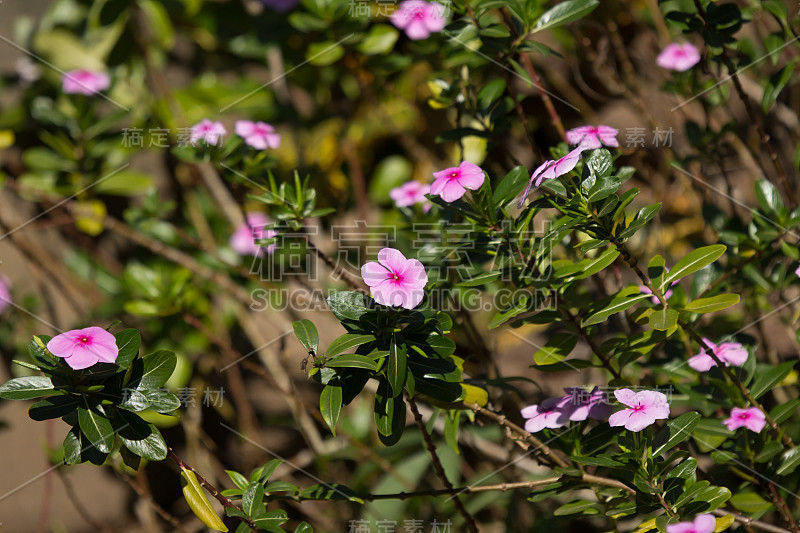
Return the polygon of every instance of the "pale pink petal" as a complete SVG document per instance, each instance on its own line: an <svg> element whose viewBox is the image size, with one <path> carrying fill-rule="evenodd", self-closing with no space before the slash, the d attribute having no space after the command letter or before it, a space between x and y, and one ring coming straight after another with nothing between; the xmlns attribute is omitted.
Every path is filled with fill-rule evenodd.
<svg viewBox="0 0 800 533"><path fill-rule="evenodd" d="M670 414L670 408L668 404L665 403L646 407L646 411L648 414L653 416L656 420L661 419L667 419Z"/></svg>
<svg viewBox="0 0 800 533"><path fill-rule="evenodd" d="M79 343L80 330L73 330L58 335L54 337L48 342L47 347L48 351L55 356L65 358L72 356L75 346Z"/></svg>
<svg viewBox="0 0 800 533"><path fill-rule="evenodd" d="M265 139L267 147L273 149L279 149L281 142L281 136L276 133L269 133L265 135Z"/></svg>
<svg viewBox="0 0 800 533"><path fill-rule="evenodd" d="M378 285L389 278L392 274L386 268L377 262L368 262L361 267L361 277L368 286L373 287Z"/></svg>
<svg viewBox="0 0 800 533"><path fill-rule="evenodd" d="M651 425L655 422L656 418L645 410L641 411L632 411L630 416L625 426L625 428L631 431L636 432L640 431Z"/></svg>
<svg viewBox="0 0 800 533"><path fill-rule="evenodd" d="M449 179L445 177L435 179L431 186L430 193L432 195L441 195L443 191L445 186L449 183Z"/></svg>
<svg viewBox="0 0 800 533"><path fill-rule="evenodd" d="M247 145L251 146L253 148L261 150L266 149L268 146L266 139L262 136L258 135L253 135L246 137L245 141Z"/></svg>
<svg viewBox="0 0 800 533"><path fill-rule="evenodd" d="M459 199L466 193L466 189L455 180L448 180L444 185L441 192L440 196L444 201L448 202L452 202Z"/></svg>
<svg viewBox="0 0 800 533"><path fill-rule="evenodd" d="M530 405L525 407L520 411L523 418L533 418L539 414L539 406L534 404L535 405Z"/></svg>
<svg viewBox="0 0 800 533"><path fill-rule="evenodd" d="M622 388L624 389L615 390L614 395L619 402L630 407L638 406L637 400L637 396L635 392L627 388Z"/></svg>
<svg viewBox="0 0 800 533"><path fill-rule="evenodd" d="M410 39L415 40L419 40L427 38L430 34L430 33L424 21L425 20L421 20L412 18L410 22L405 29L406 34Z"/></svg>
<svg viewBox="0 0 800 533"><path fill-rule="evenodd" d="M585 125L567 131L566 136L567 140L570 145L576 145L580 143L587 134L593 132L594 127L589 125Z"/></svg>
<svg viewBox="0 0 800 533"><path fill-rule="evenodd" d="M641 391L637 393L637 400L640 405L654 406L659 405L667 405L667 397L662 393L655 391L645 391Z"/></svg>
<svg viewBox="0 0 800 533"><path fill-rule="evenodd" d="M716 365L713 359L708 354L702 353L691 357L688 361L688 365L696 371L701 372L706 372Z"/></svg>
<svg viewBox="0 0 800 533"><path fill-rule="evenodd" d="M710 514L700 514L695 517L694 524L696 533L713 533L716 527L716 520L714 516Z"/></svg>
<svg viewBox="0 0 800 533"><path fill-rule="evenodd" d="M679 522L679 523L667 525L667 533L695 533L695 526L693 522Z"/></svg>
<svg viewBox="0 0 800 533"><path fill-rule="evenodd" d="M119 352L115 337L110 333L104 329L99 327L94 326L82 330L83 334L88 336L90 340L87 347L96 357L100 361L110 363L115 362Z"/></svg>
<svg viewBox="0 0 800 533"><path fill-rule="evenodd" d="M579 145L579 147L570 152L566 155L558 160L556 162L552 167L556 178L567 173L574 169L580 159L582 152Z"/></svg>
<svg viewBox="0 0 800 533"><path fill-rule="evenodd" d="M434 178L438 181L438 180L446 178L452 179L457 178L460 174L461 169L458 167L450 167L433 173Z"/></svg>
<svg viewBox="0 0 800 533"><path fill-rule="evenodd" d="M415 259L408 259L402 271L402 276L405 284L417 288L423 288L428 281L428 277L423 264L419 261Z"/></svg>
<svg viewBox="0 0 800 533"><path fill-rule="evenodd" d="M625 426L630 418L633 411L629 409L624 409L626 410L619 411L610 415L608 422L610 426L615 427L621 426Z"/></svg>
<svg viewBox="0 0 800 533"><path fill-rule="evenodd" d="M604 145L612 147L618 147L619 145L617 138L618 130L607 126L602 125L597 127L597 135Z"/></svg>
<svg viewBox="0 0 800 533"><path fill-rule="evenodd" d="M76 370L84 369L90 367L99 362L97 355L85 346L78 344L70 357L65 359L65 360L70 367Z"/></svg>
<svg viewBox="0 0 800 533"><path fill-rule="evenodd" d="M746 361L749 355L748 350L738 343L722 343L719 347L720 352L718 357L723 361L734 366L742 366Z"/></svg>
<svg viewBox="0 0 800 533"><path fill-rule="evenodd" d="M545 428L545 424L546 420L543 416L537 416L528 420L527 420L523 428L530 433L536 433L540 431Z"/></svg>
<svg viewBox="0 0 800 533"><path fill-rule="evenodd" d="M386 247L380 250L377 255L377 258L381 265L396 273L401 272L405 266L407 260L403 254L398 250Z"/></svg>
<svg viewBox="0 0 800 533"><path fill-rule="evenodd" d="M480 188L483 184L485 179L485 174L481 168L469 162L463 161L460 166L460 175L457 181L462 187L473 190Z"/></svg>
<svg viewBox="0 0 800 533"><path fill-rule="evenodd" d="M252 135L254 131L255 126L254 122L247 120L240 120L235 123L235 133L241 137L246 138Z"/></svg>
<svg viewBox="0 0 800 533"><path fill-rule="evenodd" d="M427 15L425 22L427 29L432 33L440 32L446 26L446 19L442 16L443 6L440 4L431 2L428 6Z"/></svg>

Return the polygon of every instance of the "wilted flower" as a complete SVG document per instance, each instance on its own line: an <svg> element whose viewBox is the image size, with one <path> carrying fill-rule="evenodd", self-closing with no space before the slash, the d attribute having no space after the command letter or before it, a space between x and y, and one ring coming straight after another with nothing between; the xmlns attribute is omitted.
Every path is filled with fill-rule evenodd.
<svg viewBox="0 0 800 533"><path fill-rule="evenodd" d="M203 119L202 121L191 128L190 142L195 145L199 140L203 140L210 145L216 145L227 132L223 125L219 122L215 122L208 119Z"/></svg>
<svg viewBox="0 0 800 533"><path fill-rule="evenodd" d="M263 228L272 222L265 214L258 212L251 212L246 215L247 222L240 225L232 235L229 242L231 248L242 255L247 255L260 256L265 251L272 254L277 245L276 243L269 244L265 247L257 244L257 241L271 238L279 234L274 230L266 230Z"/></svg>
<svg viewBox="0 0 800 533"><path fill-rule="evenodd" d="M382 305L412 309L420 303L424 295L424 288L428 280L423 264L415 259L407 259L400 251L390 248L384 248L377 253L378 262L369 262L363 265L361 269L362 278L369 287L372 296L376 302Z"/></svg>
<svg viewBox="0 0 800 533"><path fill-rule="evenodd" d="M280 146L281 136L275 132L274 127L264 122L256 122L245 120L240 120L235 123L235 130L236 134L243 138L246 144L254 148L262 150L268 148L276 149Z"/></svg>
<svg viewBox="0 0 800 533"><path fill-rule="evenodd" d="M108 89L110 85L110 79L107 73L80 69L70 71L65 73L62 79L62 91L67 94L77 94L92 95L98 92Z"/></svg>
<svg viewBox="0 0 800 533"><path fill-rule="evenodd" d="M724 343L717 345L703 337L703 341L712 348L714 355L728 366L740 366L745 363L749 355L748 350L739 343ZM700 353L692 357L688 361L688 365L693 369L699 372L706 372L717 364L710 355L702 348Z"/></svg>
<svg viewBox="0 0 800 533"><path fill-rule="evenodd" d="M559 159L546 161L535 170L517 206L521 208L529 192L532 185L537 187L546 179L554 179L563 175L574 169L580 159L583 148L579 146Z"/></svg>
<svg viewBox="0 0 800 533"><path fill-rule="evenodd" d="M714 516L710 514L700 514L695 517L694 521L679 522L679 523L667 525L667 533L713 533L716 527L716 520Z"/></svg>
<svg viewBox="0 0 800 533"><path fill-rule="evenodd" d="M730 417L723 422L727 426L728 430L732 431L739 428L744 427L753 432L760 433L766 425L766 418L763 412L756 407L744 408L735 407L731 411Z"/></svg>
<svg viewBox="0 0 800 533"><path fill-rule="evenodd" d="M115 337L103 328L95 326L66 332L53 337L47 344L47 349L55 356L64 358L67 364L72 368L77 370L87 368L99 362L114 363L119 353Z"/></svg>
<svg viewBox="0 0 800 533"><path fill-rule="evenodd" d="M474 190L479 188L483 185L485 177L484 171L476 165L467 161L463 161L458 167L452 167L433 173L435 180L431 186L430 194L440 196L445 202L452 202L462 197L468 189Z"/></svg>
<svg viewBox="0 0 800 533"><path fill-rule="evenodd" d="M647 391L635 392L630 389L624 388L614 392L616 400L629 407L610 415L609 420L609 426L623 426L630 431L639 432L659 419L664 419L668 418L670 411L666 395L655 391Z"/></svg>
<svg viewBox="0 0 800 533"><path fill-rule="evenodd" d="M699 62L701 57L697 48L690 43L686 42L681 44L676 43L672 43L666 46L662 52L658 56L656 62L660 67L681 72L688 70Z"/></svg>
<svg viewBox="0 0 800 533"><path fill-rule="evenodd" d="M397 9L393 12L390 18L392 24L401 29L403 29L408 37L413 40L418 40L427 38L432 33L439 32L444 28L446 21L443 15L444 7L440 4L434 2L430 3L420 0L408 0L401 3Z"/></svg>
<svg viewBox="0 0 800 533"><path fill-rule="evenodd" d="M394 200L396 207L407 207L419 203L426 203L428 200L425 195L431 192L431 186L415 180L412 180L392 189L389 194L390 198Z"/></svg>
<svg viewBox="0 0 800 533"><path fill-rule="evenodd" d="M604 125L596 126L587 125L572 129L566 132L567 141L572 145L577 145L585 149L595 149L604 146L619 147L617 139L618 130Z"/></svg>

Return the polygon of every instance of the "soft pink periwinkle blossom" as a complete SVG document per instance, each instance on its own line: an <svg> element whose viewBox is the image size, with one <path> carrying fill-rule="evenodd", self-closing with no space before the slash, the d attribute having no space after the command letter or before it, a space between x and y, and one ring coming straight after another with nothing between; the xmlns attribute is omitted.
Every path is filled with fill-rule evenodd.
<svg viewBox="0 0 800 533"><path fill-rule="evenodd" d="M565 426L569 421L583 421L588 418L597 419L604 419L611 413L612 407L606 403L605 394L596 387L590 393L580 387L564 388L568 394L562 397L545 399L542 403L528 406L521 410L521 415L526 419L525 428L527 432L534 433L546 428L554 429Z"/></svg>
<svg viewBox="0 0 800 533"><path fill-rule="evenodd" d="M714 516L710 514L700 514L695 517L694 521L688 521L667 525L667 533L713 533L716 527L716 520Z"/></svg>
<svg viewBox="0 0 800 533"><path fill-rule="evenodd" d="M112 363L116 361L119 351L115 337L103 328L94 326L88 328L72 330L58 335L50 340L47 345L47 349L55 356L64 358L66 363L72 368L76 370L87 368L101 362Z"/></svg>
<svg viewBox="0 0 800 533"><path fill-rule="evenodd" d="M727 426L728 430L733 431L742 427L759 434L764 428L766 424L766 418L764 413L756 407L744 408L734 407L731 411L729 418L722 422Z"/></svg>
<svg viewBox="0 0 800 533"><path fill-rule="evenodd" d="M11 299L10 282L8 278L0 273L0 313L4 312L11 304L12 300Z"/></svg>
<svg viewBox="0 0 800 533"><path fill-rule="evenodd" d="M247 214L246 219L246 223L241 224L231 236L229 243L233 250L242 255L261 256L265 251L271 255L278 244L274 243L264 246L259 245L257 241L271 238L279 234L274 230L266 230L265 227L272 222L265 214L258 212L252 212Z"/></svg>
<svg viewBox="0 0 800 533"><path fill-rule="evenodd" d="M714 354L727 366L742 366L746 361L749 355L748 350L739 343L722 343L718 345L703 337L703 341L712 348ZM705 348L701 348L701 352L688 360L688 365L693 369L699 372L706 372L716 365L714 359L706 352Z"/></svg>
<svg viewBox="0 0 800 533"><path fill-rule="evenodd" d="M557 178L569 172L574 169L580 159L581 154L584 148L580 145L564 156L556 160L550 160L546 161L535 170L517 206L521 208L532 186L539 187L544 180L549 180Z"/></svg>
<svg viewBox="0 0 800 533"><path fill-rule="evenodd" d="M425 195L430 193L431 186L415 180L412 180L390 190L389 195L397 207L408 207L418 203L427 204L425 207L431 208Z"/></svg>
<svg viewBox="0 0 800 533"><path fill-rule="evenodd" d="M594 126L586 125L566 131L567 142L571 145L577 145L585 150L597 149L603 146L618 147L619 145L617 138L618 130L604 125Z"/></svg>
<svg viewBox="0 0 800 533"><path fill-rule="evenodd" d="M420 0L408 0L401 3L390 17L392 24L398 28L404 30L407 36L413 40L419 40L427 38L430 34L439 32L445 27L446 21L444 14L444 6L435 2L428 2Z"/></svg>
<svg viewBox="0 0 800 533"><path fill-rule="evenodd" d="M701 58L699 51L690 43L686 42L684 43L672 43L666 46L657 57L656 62L658 66L671 70L682 72L691 68L699 62Z"/></svg>
<svg viewBox="0 0 800 533"><path fill-rule="evenodd" d="M256 149L263 150L268 148L275 149L279 148L281 140L280 136L272 125L262 122L255 122L247 120L240 120L235 123L235 133L244 139L246 144Z"/></svg>
<svg viewBox="0 0 800 533"><path fill-rule="evenodd" d="M109 88L110 86L110 79L108 73L87 70L83 69L77 69L65 73L62 79L62 91L67 94L81 94L89 96Z"/></svg>
<svg viewBox="0 0 800 533"><path fill-rule="evenodd" d="M645 391L635 392L630 389L626 388L614 391L615 396L620 403L628 407L609 416L609 425L614 427L622 426L631 431L638 432L653 424L656 420L668 418L670 411L666 395L656 391Z"/></svg>
<svg viewBox="0 0 800 533"><path fill-rule="evenodd" d="M220 122L216 122L209 119L203 119L202 121L191 127L190 141L193 145L202 140L211 145L216 145L222 141L222 138L227 132L225 128Z"/></svg>
<svg viewBox="0 0 800 533"><path fill-rule="evenodd" d="M431 186L430 194L440 196L445 202L452 202L460 198L466 193L466 189L475 190L479 188L483 185L485 178L485 173L480 167L464 160L458 167L452 167L433 173L435 180Z"/></svg>
<svg viewBox="0 0 800 533"><path fill-rule="evenodd" d="M422 301L424 294L424 288L428 280L423 264L415 259L408 259L398 250L391 248L384 248L377 253L378 262L368 262L361 267L361 277L370 288L370 292L374 300L379 304L394 307L401 307L409 310L415 308Z"/></svg>

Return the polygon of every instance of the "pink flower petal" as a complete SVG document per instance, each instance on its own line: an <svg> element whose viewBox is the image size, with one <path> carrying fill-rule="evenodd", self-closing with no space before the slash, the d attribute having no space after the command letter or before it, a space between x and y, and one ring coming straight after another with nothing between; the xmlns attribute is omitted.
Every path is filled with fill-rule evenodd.
<svg viewBox="0 0 800 533"><path fill-rule="evenodd" d="M695 531L698 533L713 533L716 527L716 520L714 516L710 514L700 514L695 517L694 523Z"/></svg>
<svg viewBox="0 0 800 533"><path fill-rule="evenodd" d="M235 133L241 137L246 138L252 135L254 131L255 127L255 123L251 121L247 120L240 120L235 123Z"/></svg>
<svg viewBox="0 0 800 533"><path fill-rule="evenodd" d="M485 178L485 172L478 166L466 161L465 161L460 164L460 176L457 181L462 187L473 190L479 189L483 185Z"/></svg>
<svg viewBox="0 0 800 533"><path fill-rule="evenodd" d="M87 348L79 344L76 347L71 357L64 359L70 367L76 370L84 369L90 367L99 362L97 355Z"/></svg>
<svg viewBox="0 0 800 533"><path fill-rule="evenodd" d="M703 353L691 357L688 361L689 366L696 371L701 372L706 372L716 365L712 358L707 354Z"/></svg>
<svg viewBox="0 0 800 533"><path fill-rule="evenodd" d="M627 409L611 414L608 421L610 426L614 427L625 426L630 418L632 413L632 411L628 409Z"/></svg>
<svg viewBox="0 0 800 533"><path fill-rule="evenodd" d="M625 426L626 429L635 432L641 431L655 422L656 418L646 411L631 411L631 414Z"/></svg>
<svg viewBox="0 0 800 533"><path fill-rule="evenodd" d="M71 357L80 336L80 330L73 330L58 335L54 337L48 342L47 347L48 351L55 356L65 358Z"/></svg>
<svg viewBox="0 0 800 533"><path fill-rule="evenodd" d="M453 202L461 198L466 193L466 189L456 180L447 180L444 184L441 189L440 197L447 202Z"/></svg>
<svg viewBox="0 0 800 533"><path fill-rule="evenodd" d="M619 402L630 407L637 406L637 396L635 392L627 388L622 388L624 389L615 390L614 395Z"/></svg>
<svg viewBox="0 0 800 533"><path fill-rule="evenodd" d="M377 262L368 262L363 265L361 269L361 275L363 280L368 286L372 287L376 286L385 281L388 280L391 275L388 269Z"/></svg>
<svg viewBox="0 0 800 533"><path fill-rule="evenodd" d="M93 326L82 330L83 334L89 336L91 342L87 344L87 349L91 351L99 361L110 363L115 362L119 352L115 337L110 333L104 329L99 327Z"/></svg>
<svg viewBox="0 0 800 533"><path fill-rule="evenodd" d="M378 261L385 267L394 272L402 272L407 260L403 254L398 250L391 248L382 248L377 255Z"/></svg>

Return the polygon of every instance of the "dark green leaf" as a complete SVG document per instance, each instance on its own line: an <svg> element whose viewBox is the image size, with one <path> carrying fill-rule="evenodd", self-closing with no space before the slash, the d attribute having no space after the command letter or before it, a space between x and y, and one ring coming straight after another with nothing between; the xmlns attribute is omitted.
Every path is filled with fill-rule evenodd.
<svg viewBox="0 0 800 533"><path fill-rule="evenodd" d="M20 400L36 398L47 396L53 394L54 390L54 386L50 378L45 376L27 376L25 377L13 378L0 386L0 398L8 400Z"/></svg>

